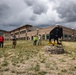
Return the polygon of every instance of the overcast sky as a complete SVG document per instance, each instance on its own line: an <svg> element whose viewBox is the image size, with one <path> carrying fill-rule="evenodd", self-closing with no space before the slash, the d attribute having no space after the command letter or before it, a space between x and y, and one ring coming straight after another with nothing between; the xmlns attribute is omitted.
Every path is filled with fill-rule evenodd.
<svg viewBox="0 0 76 75"><path fill-rule="evenodd" d="M47 25L45 26L49 25L52 26L50 25L60 24L60 25L76 29L76 0L0 0L0 29L3 30L1 29L6 30L12 30L18 27L22 26L26 24L30 24L35 26L42 25Z"/></svg>

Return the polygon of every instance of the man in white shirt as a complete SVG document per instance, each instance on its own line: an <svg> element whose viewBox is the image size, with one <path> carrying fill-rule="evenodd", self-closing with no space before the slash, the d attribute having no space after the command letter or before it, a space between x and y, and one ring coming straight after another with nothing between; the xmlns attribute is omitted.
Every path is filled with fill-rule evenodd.
<svg viewBox="0 0 76 75"><path fill-rule="evenodd" d="M38 40L38 45L41 45L41 35L39 33Z"/></svg>

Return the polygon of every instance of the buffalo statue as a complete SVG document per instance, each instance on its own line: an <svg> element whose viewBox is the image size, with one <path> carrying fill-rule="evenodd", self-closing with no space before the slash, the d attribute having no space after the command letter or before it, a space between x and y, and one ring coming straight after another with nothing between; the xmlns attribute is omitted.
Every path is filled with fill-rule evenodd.
<svg viewBox="0 0 76 75"><path fill-rule="evenodd" d="M59 38L60 39L62 39L63 35L63 28L61 26L57 26L52 30L50 31L49 36L49 42L52 43L52 39L54 40L54 44L56 40L58 45L59 44L60 44Z"/></svg>

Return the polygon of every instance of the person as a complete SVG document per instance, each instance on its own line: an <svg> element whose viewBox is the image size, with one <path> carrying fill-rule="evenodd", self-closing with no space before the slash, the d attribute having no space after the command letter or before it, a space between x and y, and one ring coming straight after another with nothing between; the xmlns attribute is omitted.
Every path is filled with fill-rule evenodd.
<svg viewBox="0 0 76 75"><path fill-rule="evenodd" d="M4 46L4 37L0 35L0 48L3 48Z"/></svg>
<svg viewBox="0 0 76 75"><path fill-rule="evenodd" d="M39 33L38 40L38 45L41 45L41 35Z"/></svg>
<svg viewBox="0 0 76 75"><path fill-rule="evenodd" d="M12 36L12 48L15 48L16 46L16 37L14 33Z"/></svg>
<svg viewBox="0 0 76 75"><path fill-rule="evenodd" d="M35 35L33 39L34 40L33 45L36 46L38 39L39 38Z"/></svg>

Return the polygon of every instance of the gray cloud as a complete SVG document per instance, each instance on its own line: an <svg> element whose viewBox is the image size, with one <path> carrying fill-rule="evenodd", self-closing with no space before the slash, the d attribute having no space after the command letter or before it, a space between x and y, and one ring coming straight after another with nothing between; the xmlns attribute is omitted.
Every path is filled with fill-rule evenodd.
<svg viewBox="0 0 76 75"><path fill-rule="evenodd" d="M33 12L36 14L46 13L48 8L44 5L42 4L36 4L38 5L34 5L33 8Z"/></svg>
<svg viewBox="0 0 76 75"><path fill-rule="evenodd" d="M59 5L60 6L56 7L56 9L58 13L60 18L64 20L62 21L69 22L75 22L76 20L76 1L74 0L70 0L66 1L66 2L62 0Z"/></svg>
<svg viewBox="0 0 76 75"><path fill-rule="evenodd" d="M35 0L24 0L25 2L28 6L32 6L33 5Z"/></svg>
<svg viewBox="0 0 76 75"><path fill-rule="evenodd" d="M68 1L62 0L0 0L0 29L7 30L12 30L20 26L27 24L36 25L34 26L39 25L43 25L41 26L46 25L44 26L48 25L51 25L60 24L64 26L76 28L76 8L75 10L76 4L76 0L66 0Z"/></svg>
<svg viewBox="0 0 76 75"><path fill-rule="evenodd" d="M0 29L11 29L12 26L12 29L15 28L16 26L19 27L23 23L21 22L23 20L24 17L22 17L23 16L22 13L24 14L25 11L24 10L27 8L24 2L22 2L21 0L15 0L14 2L13 0L7 0L7 1L6 0L2 0L0 1ZM9 28L5 28L5 26ZM17 3L19 3L18 5ZM22 4L20 5L20 3ZM22 12L23 10L24 12ZM9 25L11 25L9 26ZM25 7L26 7L26 8Z"/></svg>
<svg viewBox="0 0 76 75"><path fill-rule="evenodd" d="M43 1L33 0L24 0L27 5L30 6L31 6L32 9L35 14L37 14L46 13L48 8L46 4L45 5Z"/></svg>
<svg viewBox="0 0 76 75"><path fill-rule="evenodd" d="M5 13L5 11L6 13L9 8L9 7L5 4L0 4L0 17L3 17Z"/></svg>
<svg viewBox="0 0 76 75"><path fill-rule="evenodd" d="M9 7L6 3L2 2L0 2L0 25L2 21L3 22L7 17L9 9Z"/></svg>

